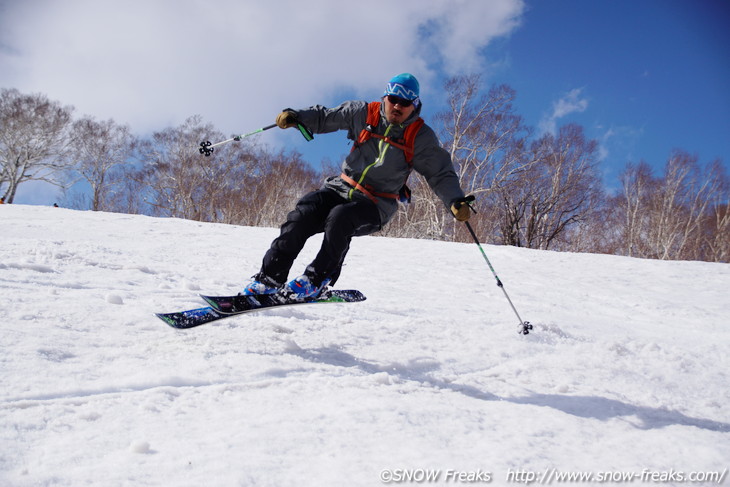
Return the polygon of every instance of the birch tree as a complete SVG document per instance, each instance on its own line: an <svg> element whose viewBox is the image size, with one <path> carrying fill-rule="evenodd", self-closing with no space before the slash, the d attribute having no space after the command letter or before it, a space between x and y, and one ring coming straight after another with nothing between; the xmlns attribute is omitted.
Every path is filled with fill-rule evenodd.
<svg viewBox="0 0 730 487"><path fill-rule="evenodd" d="M560 128L557 135L547 134L533 143L529 151L523 157L524 172L500 186L499 193L504 209L502 232L505 244L544 249L548 249L561 237L565 235L567 229L588 219L598 207L603 196L597 165L597 141L585 139L581 126L570 124Z"/></svg>
<svg viewBox="0 0 730 487"><path fill-rule="evenodd" d="M202 221L219 221L217 206L219 195L241 187L244 182L239 177L251 159L251 152L245 149L250 145L247 140L236 143L235 151L232 144L217 147L211 157L205 157L198 152L198 144L204 140L221 140L225 137L210 124L205 124L200 116L196 115L188 118L183 124L154 133L151 139L144 142L141 147L140 156L145 163L141 178L146 186L145 201L153 210L153 214Z"/></svg>
<svg viewBox="0 0 730 487"><path fill-rule="evenodd" d="M112 120L97 121L92 117L85 117L72 123L69 159L73 163L72 176L77 179L70 184L80 181L86 182L90 189L90 195L82 200L89 209L96 211L100 210L107 211L111 210L117 206L112 198L123 197L119 194L124 187L124 182L122 168L130 164L133 152L137 143L136 137L132 135L128 126L119 125Z"/></svg>
<svg viewBox="0 0 730 487"><path fill-rule="evenodd" d="M722 162L717 160L712 163L709 170L710 176L716 183L716 190L711 196L710 209L707 216L706 232L703 231L704 243L707 249L703 259L715 262L730 262L730 178Z"/></svg>
<svg viewBox="0 0 730 487"><path fill-rule="evenodd" d="M632 257L644 257L648 255L647 244L646 240L650 223L650 208L658 183L653 177L651 168L648 163L643 161L637 165L629 163L621 174L620 179L622 188L621 199L617 199L616 203L621 210L622 217L620 221L622 222L621 240L625 255Z"/></svg>
<svg viewBox="0 0 730 487"><path fill-rule="evenodd" d="M6 203L13 203L19 185L27 181L35 180L58 184L55 178L61 170L65 168L67 162L63 156L67 141L67 129L70 123L73 109L50 100L45 95L39 94L25 95L14 89L3 89L0 92L0 193Z"/></svg>

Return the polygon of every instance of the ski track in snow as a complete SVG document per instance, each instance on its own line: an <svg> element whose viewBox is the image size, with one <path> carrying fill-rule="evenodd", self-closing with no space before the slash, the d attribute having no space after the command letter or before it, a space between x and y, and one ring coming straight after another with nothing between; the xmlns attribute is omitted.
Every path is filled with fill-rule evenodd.
<svg viewBox="0 0 730 487"><path fill-rule="evenodd" d="M520 314L536 326L530 336L517 335L517 320L475 245L368 237L355 239L338 287L360 289L368 298L364 303L282 308L223 320L189 330L173 330L152 314L204 306L198 295L235 293L254 271L278 230L4 204L0 208L0 308L3 312L0 364L0 486L145 485L194 486L287 485L381 485L380 472L385 469L430 469L492 472L493 485L505 485L509 469L579 471L722 471L730 466L729 364L730 322L730 264L668 262L490 246L484 247ZM317 237L306 246L291 273L300 272L318 249Z"/></svg>

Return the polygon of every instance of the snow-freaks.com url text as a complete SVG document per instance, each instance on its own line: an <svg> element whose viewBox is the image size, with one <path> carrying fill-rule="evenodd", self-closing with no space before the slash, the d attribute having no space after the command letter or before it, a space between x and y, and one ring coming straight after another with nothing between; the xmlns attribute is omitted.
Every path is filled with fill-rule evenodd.
<svg viewBox="0 0 730 487"><path fill-rule="evenodd" d="M596 483L629 483L633 482L654 483L698 483L702 482L720 484L725 480L727 473L727 467L722 471L698 471L688 472L671 469L667 471L657 471L646 468L639 472L617 471L589 472L572 472L564 471L554 468L548 468L541 472L537 472L526 470L517 470L509 469L507 474L506 481L516 483L549 485L555 483L569 483L573 482Z"/></svg>
<svg viewBox="0 0 730 487"><path fill-rule="evenodd" d="M554 468L548 468L543 471L533 471L522 469L508 469L507 474L503 478L507 483L548 485L552 484L571 483L670 483L674 484L681 483L694 484L692 483L722 484L727 477L728 469L721 471L695 471L689 472L671 469L667 471L659 471L646 468L639 472L617 471L585 472L574 472L564 471ZM398 484L409 483L420 484L435 483L458 484L492 483L497 477L492 472L479 469L472 471L459 471L451 469L431 469L416 468L412 469L385 469L380 472L380 481L387 484L393 483Z"/></svg>

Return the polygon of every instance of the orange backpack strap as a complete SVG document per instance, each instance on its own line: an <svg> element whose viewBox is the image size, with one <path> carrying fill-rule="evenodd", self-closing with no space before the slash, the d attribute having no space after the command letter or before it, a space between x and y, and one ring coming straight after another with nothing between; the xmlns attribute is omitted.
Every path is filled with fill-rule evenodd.
<svg viewBox="0 0 730 487"><path fill-rule="evenodd" d="M380 139L391 145L404 151L405 159L411 170L413 165L412 161L415 151L415 139L420 129L424 124L424 120L420 117L409 125L404 132L402 139L395 140L374 132L375 128L379 125L381 104L380 102L369 102L366 120L366 125L360 133L352 148L353 151L372 137ZM410 173L410 169L399 194L383 193L374 191L369 187L365 187L344 173L340 176L342 180L355 189L363 193L375 203L377 203L377 197L384 197L393 199L397 199L403 202L410 202L411 197L410 190L406 184Z"/></svg>
<svg viewBox="0 0 730 487"><path fill-rule="evenodd" d="M408 126L405 131L404 136L404 144L405 148L403 148L407 162L408 162L409 166L412 166L412 160L414 155L415 145L415 141L417 134L422 126L424 125L424 120L420 117Z"/></svg>
<svg viewBox="0 0 730 487"><path fill-rule="evenodd" d="M415 139L420 129L424 124L424 120L420 117L408 126L405 131L403 139L397 140L374 133L374 130L378 125L380 121L380 114L381 102L370 102L368 105L368 111L366 121L366 125L359 135L357 140L353 146L353 150L358 147L372 137L384 140L387 143L404 151L407 163L412 167L412 161L414 154Z"/></svg>
<svg viewBox="0 0 730 487"><path fill-rule="evenodd" d="M340 174L340 178L353 188L361 192L365 195L372 201L377 204L377 197L382 197L399 200L399 194L378 192L373 190L368 187L363 186L359 183L344 173Z"/></svg>
<svg viewBox="0 0 730 487"><path fill-rule="evenodd" d="M406 161L411 166L414 155L415 141L417 135L420 129L424 124L424 120L420 117L408 126L405 131L403 139L397 140L374 133L374 130L378 125L380 121L380 114L381 102L370 102L368 105L368 111L366 121L366 125L359 135L353 146L352 150L361 145L372 137L384 140L387 143L404 151Z"/></svg>
<svg viewBox="0 0 730 487"><path fill-rule="evenodd" d="M368 110L365 128L361 131L357 140L353 147L353 149L367 141L373 135L373 131L378 125L380 121L380 110L381 102L370 102L368 105Z"/></svg>

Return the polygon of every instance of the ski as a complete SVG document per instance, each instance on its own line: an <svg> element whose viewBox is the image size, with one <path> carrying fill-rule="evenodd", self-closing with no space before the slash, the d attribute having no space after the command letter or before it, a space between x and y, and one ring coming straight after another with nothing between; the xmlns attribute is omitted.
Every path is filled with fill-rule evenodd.
<svg viewBox="0 0 730 487"><path fill-rule="evenodd" d="M322 303L343 303L364 301L366 297L358 290L326 290L316 298L307 298L299 300L292 300L280 294L245 296L241 295L233 296L201 296L210 306L177 312L155 314L173 328L185 329L194 327L224 318L275 307Z"/></svg>
<svg viewBox="0 0 730 487"><path fill-rule="evenodd" d="M158 313L154 314L173 328L184 329L195 327L207 323L234 315L221 313L209 306L200 308L177 312L167 313Z"/></svg>

